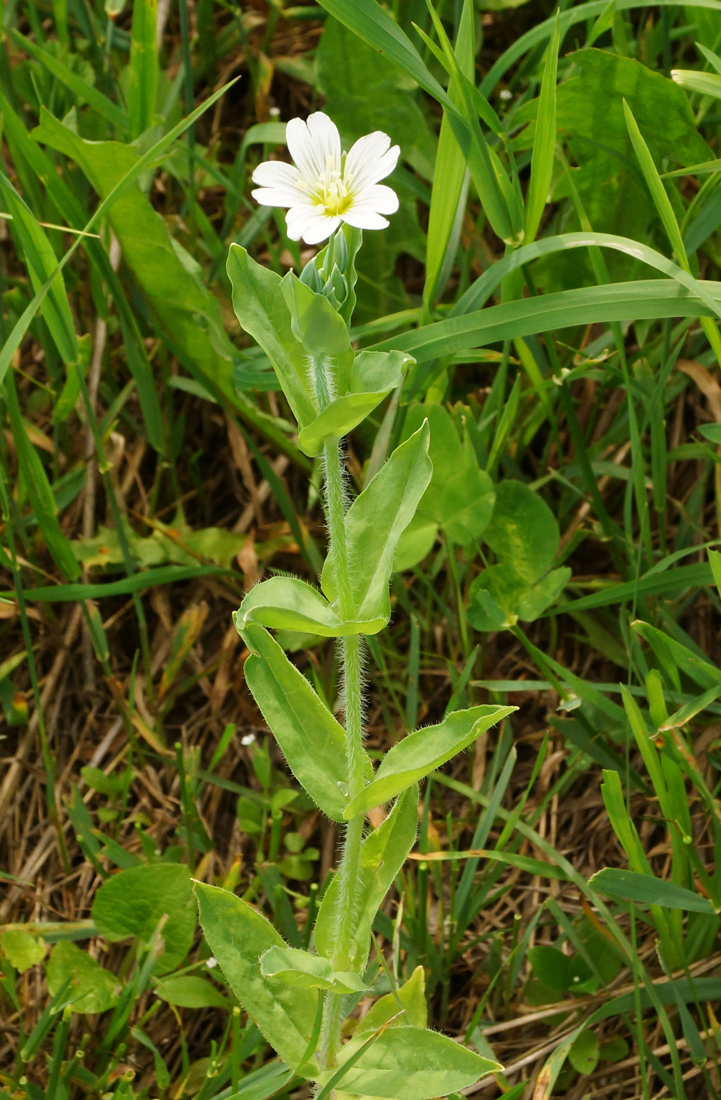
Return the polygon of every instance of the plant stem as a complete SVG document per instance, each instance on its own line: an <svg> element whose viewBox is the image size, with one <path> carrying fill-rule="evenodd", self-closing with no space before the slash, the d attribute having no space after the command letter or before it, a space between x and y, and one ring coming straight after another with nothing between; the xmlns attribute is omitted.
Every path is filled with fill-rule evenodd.
<svg viewBox="0 0 721 1100"><path fill-rule="evenodd" d="M330 442L324 446L325 485L325 507L329 538L329 547L334 566L338 611L344 622L354 617L351 567L345 529L346 500L342 454L340 443ZM362 721L363 713L361 643L357 634L341 639L341 669L344 694L348 795L351 800L361 791L365 783L365 762ZM339 870L337 924L333 965L335 970L348 970L351 966L356 915L355 901L364 818L362 813L349 821L346 830L343 855ZM324 1010L321 1050L326 1065L332 1065L340 1047L342 997L327 992ZM332 385L327 373L327 364L314 360L312 366L317 397L322 409L331 397Z"/></svg>

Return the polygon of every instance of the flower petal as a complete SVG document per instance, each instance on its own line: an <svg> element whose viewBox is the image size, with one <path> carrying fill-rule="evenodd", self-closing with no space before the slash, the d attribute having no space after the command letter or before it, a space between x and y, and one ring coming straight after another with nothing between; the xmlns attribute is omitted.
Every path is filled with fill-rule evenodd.
<svg viewBox="0 0 721 1100"><path fill-rule="evenodd" d="M386 177L395 169L400 153L400 146L390 146L390 136L380 131L376 131L357 140L347 154L343 175L344 181L351 191L356 193Z"/></svg>
<svg viewBox="0 0 721 1100"><path fill-rule="evenodd" d="M393 214L399 209L399 201L396 192L391 188L382 184L375 184L367 187L354 196L350 209L367 206L381 214Z"/></svg>
<svg viewBox="0 0 721 1100"><path fill-rule="evenodd" d="M280 161L266 161L258 165L252 175L253 182L263 187L295 186L302 178L296 166Z"/></svg>
<svg viewBox="0 0 721 1100"><path fill-rule="evenodd" d="M316 183L328 166L328 157L332 158L332 164L335 169L340 170L341 151L340 137L337 128L330 118L322 112L311 114L306 122L301 119L291 119L286 126L286 142L292 157L304 178L311 184Z"/></svg>
<svg viewBox="0 0 721 1100"><path fill-rule="evenodd" d="M316 205L306 203L301 205L297 205L287 211L286 220L288 235L291 240L303 240L310 245L319 243L327 238L341 224L341 218L327 215Z"/></svg>
<svg viewBox="0 0 721 1100"><path fill-rule="evenodd" d="M388 220L376 212L372 206L353 206L342 214L342 220L348 224L360 229L375 230L386 228L389 224Z"/></svg>
<svg viewBox="0 0 721 1100"><path fill-rule="evenodd" d="M260 188L252 190L251 195L259 204L267 206L288 207L296 206L305 197L303 192L296 188L288 186Z"/></svg>

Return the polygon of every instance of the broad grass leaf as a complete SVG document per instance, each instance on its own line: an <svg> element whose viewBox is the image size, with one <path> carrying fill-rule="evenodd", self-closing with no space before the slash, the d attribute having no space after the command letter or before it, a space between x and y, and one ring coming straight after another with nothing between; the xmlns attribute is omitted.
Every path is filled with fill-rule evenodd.
<svg viewBox="0 0 721 1100"><path fill-rule="evenodd" d="M338 1083L344 1091L361 1092L366 1096L381 1097L391 1100L429 1100L472 1085L484 1075L501 1068L497 1062L483 1058L440 1033L413 1027L387 1028L371 1041L358 1059ZM331 1075L327 1073L318 1079L321 1084Z"/></svg>
<svg viewBox="0 0 721 1100"><path fill-rule="evenodd" d="M237 355L225 331L219 302L202 281L199 268L181 246L169 236L166 224L134 181L118 195L108 211L108 219L120 243L124 259L131 269L174 350L191 374L197 373L215 390L219 390L236 407L240 404L232 383L233 361ZM141 160L136 148L115 142L92 142L84 140L43 109L40 124L32 133L36 139L63 153L78 165L102 199L108 197L115 186Z"/></svg>
<svg viewBox="0 0 721 1100"><path fill-rule="evenodd" d="M26 203L16 191L4 173L0 172L0 187L8 211L12 216L10 230L18 246L18 250L28 269L33 288L36 293L57 268L58 260L45 232ZM62 272L57 272L40 308L62 360L74 374L75 364L79 357L78 343Z"/></svg>
<svg viewBox="0 0 721 1100"><path fill-rule="evenodd" d="M574 169L574 183L591 224L599 231L620 233L643 241L649 239L652 214L642 177L635 167L635 159L624 116L624 98L646 139L652 159L659 164L670 158L678 164L689 165L709 159L710 149L697 131L691 107L681 88L665 77L633 59L597 49L584 49L572 54L573 70L557 89L557 128L563 133L565 146L578 167ZM580 276L575 261L548 267L540 286L577 285ZM610 265L613 279L634 273L629 263L618 259ZM518 111L517 123L537 115L539 100ZM567 193L562 180L554 192L554 200Z"/></svg>
<svg viewBox="0 0 721 1100"><path fill-rule="evenodd" d="M592 876L589 881L593 888L608 896L634 901L643 905L658 906L668 909L702 913L713 915L716 911L710 900L673 882L667 882L649 874L643 874L621 869L605 868Z"/></svg>
<svg viewBox="0 0 721 1100"><path fill-rule="evenodd" d="M261 957L261 971L264 977L277 978L290 987L301 989L319 989L341 995L366 992L369 988L359 975L349 972L334 971L330 963L326 958L295 948L273 946L269 948Z"/></svg>
<svg viewBox="0 0 721 1100"><path fill-rule="evenodd" d="M278 743L293 774L321 810L335 821L342 821L347 799L347 768L344 731L303 675L290 661L276 641L261 627L247 623L242 634L251 651L244 668L245 679L261 712Z"/></svg>
<svg viewBox="0 0 721 1100"><path fill-rule="evenodd" d="M690 92L712 97L716 99L721 99L721 76L716 73L711 73L673 69L671 73L672 80L681 87Z"/></svg>
<svg viewBox="0 0 721 1100"><path fill-rule="evenodd" d="M24 487L50 554L65 578L72 581L79 576L80 570L70 544L61 529L57 517L57 506L44 468L36 449L28 438L19 406L14 379L11 373L6 380L4 390L7 410L19 467Z"/></svg>
<svg viewBox="0 0 721 1100"><path fill-rule="evenodd" d="M259 958L271 947L285 947L284 941L267 919L251 906L228 891L196 882L195 889L198 902L200 923L207 941L237 999L281 1058L292 1067L298 1065L304 1057L312 1031L318 995L316 990L291 988L280 980L263 977Z"/></svg>
<svg viewBox="0 0 721 1100"><path fill-rule="evenodd" d="M418 515L434 521L452 542L463 545L474 542L484 531L491 520L495 499L495 490L489 475L480 469L474 450L460 439L456 425L449 412L440 404L425 405L417 404L409 408L404 427L404 435L417 431L420 423L427 418L430 428L429 456L433 466L432 478L418 506Z"/></svg>
<svg viewBox="0 0 721 1100"><path fill-rule="evenodd" d="M550 193L554 162L556 139L556 88L558 57L560 42L560 15L557 14L555 27L545 55L532 154L530 179L526 200L525 241L530 243L535 237Z"/></svg>
<svg viewBox="0 0 721 1100"><path fill-rule="evenodd" d="M361 846L358 871L356 901L358 916L351 964L354 970L362 973L366 966L370 934L374 918L391 885L403 866L416 839L418 824L418 788L414 783L398 798L389 814L380 826L365 837ZM339 881L336 875L324 895L315 925L315 945L317 951L328 959L332 958L335 947Z"/></svg>
<svg viewBox="0 0 721 1100"><path fill-rule="evenodd" d="M401 148L402 157L424 181L432 178L435 153L435 142L424 113L417 101L417 86L390 59L331 15L326 20L322 37L316 53L318 84L332 109L331 114L344 139L344 147L364 135L377 130L387 133ZM387 182L398 192L401 203L399 211L391 217L389 226L381 232L367 232L355 264L361 276L355 321L372 321L410 302L406 288L396 272L397 257L405 252L422 263L425 243L416 208L416 194L407 186L402 172L396 172Z"/></svg>
<svg viewBox="0 0 721 1100"><path fill-rule="evenodd" d="M168 916L161 932L163 948L155 967L156 972L165 972L174 969L184 961L192 944L196 925L189 870L185 865L169 863L145 864L122 871L106 880L99 888L94 898L91 915L100 935L113 942L133 937L142 944L149 942L163 916Z"/></svg>
<svg viewBox="0 0 721 1100"><path fill-rule="evenodd" d="M155 107L158 82L157 23L157 0L135 0L133 7L128 89L128 116L131 141L139 136L152 124Z"/></svg>
<svg viewBox="0 0 721 1100"><path fill-rule="evenodd" d="M450 714L441 723L421 729L407 736L390 749L383 759L372 782L346 807L344 817L348 819L388 801L409 786L425 777L470 745L477 737L518 708L483 705Z"/></svg>
<svg viewBox="0 0 721 1100"><path fill-rule="evenodd" d="M74 1013L91 1014L105 1012L117 1004L122 988L116 976L102 967L84 951L69 941L60 941L53 948L45 967L48 990L54 996L60 991L69 978L70 984L66 993L67 1000L71 1002L71 1008Z"/></svg>
<svg viewBox="0 0 721 1100"><path fill-rule="evenodd" d="M390 617L389 585L396 546L402 532L414 516L417 506L431 478L432 466L428 455L429 429L426 423L406 441L399 446L351 506L345 518L345 528L352 573L351 584L356 620L386 623ZM322 588L333 602L338 596L333 554L331 550L324 566L321 578Z"/></svg>
<svg viewBox="0 0 721 1100"><path fill-rule="evenodd" d="M123 134L128 131L128 119L123 110L114 103L90 82L50 52L26 37L13 28L8 26L6 33L19 48L32 56L56 78L70 90L80 103L86 103L109 123L113 131Z"/></svg>
<svg viewBox="0 0 721 1100"><path fill-rule="evenodd" d="M438 292L442 291L450 270L460 235L461 221L464 212L469 176L465 158L453 132L448 115L444 110L438 141L429 212L425 267L424 304L429 308ZM467 0L464 4L459 24L455 50L459 69L467 79L473 79L475 63L474 7ZM456 105L461 93L451 83L449 94Z"/></svg>
<svg viewBox="0 0 721 1100"><path fill-rule="evenodd" d="M247 622L255 622L269 628L315 634L325 637L338 637L363 633L375 634L385 626L387 619L377 613L373 619L366 620L356 617L350 621L343 621L321 593L298 578L276 576L257 585L247 594L234 618L237 628L241 634Z"/></svg>

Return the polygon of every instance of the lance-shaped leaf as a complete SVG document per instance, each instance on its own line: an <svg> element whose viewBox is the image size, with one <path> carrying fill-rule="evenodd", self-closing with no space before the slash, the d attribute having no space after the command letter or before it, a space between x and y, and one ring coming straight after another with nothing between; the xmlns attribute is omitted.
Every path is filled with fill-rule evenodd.
<svg viewBox="0 0 721 1100"><path fill-rule="evenodd" d="M485 705L451 713L439 724L421 729L403 739L386 754L373 780L345 809L345 818L349 819L389 800L410 785L422 779L470 745L477 737L517 708Z"/></svg>
<svg viewBox="0 0 721 1100"><path fill-rule="evenodd" d="M378 999L357 1026L353 1034L353 1042L364 1040L381 1027L390 1026L412 1026L418 1028L425 1028L427 1024L427 1007L425 993L425 973L422 966L417 966L410 979L395 991Z"/></svg>
<svg viewBox="0 0 721 1100"><path fill-rule="evenodd" d="M291 317L291 329L295 338L300 342L306 355L319 359L331 358L336 360L337 389L345 393L352 368L353 358L348 329L342 318L323 294L316 292L297 278L293 272L289 272L281 281L282 292Z"/></svg>
<svg viewBox="0 0 721 1100"><path fill-rule="evenodd" d="M413 784L397 800L391 812L382 824L363 840L360 853L355 902L358 916L350 965L355 971L362 972L366 964L372 924L378 910L396 876L400 871L416 839L418 819L417 814L418 788ZM315 946L318 953L331 960L335 949L335 937L338 920L339 880L336 875L325 893L315 926Z"/></svg>
<svg viewBox="0 0 721 1100"><path fill-rule="evenodd" d="M263 349L273 366L282 389L300 426L311 423L318 413L308 372L307 354L299 340L293 335L290 312L283 293L281 277L251 260L245 249L237 245L231 245L227 263L227 271L232 287L233 308L241 325Z"/></svg>
<svg viewBox="0 0 721 1100"><path fill-rule="evenodd" d="M399 538L413 517L417 506L431 478L432 465L428 456L429 434L428 424L424 423L421 428L396 450L350 507L345 519L346 536L352 573L351 580L356 619L363 621L380 621L384 626L390 617L389 585L395 551ZM333 602L337 599L336 574L332 550L323 568L321 582L324 591Z"/></svg>
<svg viewBox="0 0 721 1100"><path fill-rule="evenodd" d="M266 722L273 733L294 776L322 811L335 821L342 821L344 808L347 804L347 768L344 731L316 693L309 682L288 658L280 646L262 627L248 623L241 633L251 652L245 663L244 671L246 682Z"/></svg>
<svg viewBox="0 0 721 1100"><path fill-rule="evenodd" d="M329 960L299 949L284 947L270 947L261 958L261 972L266 977L274 977L283 981L286 985L300 989L318 989L335 993L341 995L366 992L369 988L359 975L351 972L340 972L334 971Z"/></svg>
<svg viewBox="0 0 721 1100"><path fill-rule="evenodd" d="M57 268L58 260L44 230L39 224L32 212L4 174L0 171L0 190L8 210L12 217L11 232L15 239L28 270L33 288L36 293ZM75 363L79 355L78 343L62 274L58 271L40 308L61 357L75 375Z"/></svg>
<svg viewBox="0 0 721 1100"><path fill-rule="evenodd" d="M358 1059L338 1083L343 1091L392 1100L431 1100L470 1086L484 1075L502 1069L499 1063L483 1058L440 1033L413 1027L389 1028L370 1041ZM327 1071L317 1079L322 1086L330 1079L333 1071ZM344 1057L347 1048L342 1048L341 1063Z"/></svg>
<svg viewBox="0 0 721 1100"><path fill-rule="evenodd" d="M415 360L404 353L395 351L389 353L361 352L355 358L350 377L348 393L337 397L316 417L314 421L300 432L298 442L300 449L310 456L315 457L320 454L326 442L339 440L365 419L389 393L401 384L403 371Z"/></svg>
<svg viewBox="0 0 721 1100"><path fill-rule="evenodd" d="M283 1061L295 1067L304 1059L313 1028L318 996L316 990L292 988L278 979L264 976L261 971L260 957L271 947L285 947L285 943L267 919L244 901L228 891L196 882L195 891L198 901L200 922L207 941L235 996Z"/></svg>
<svg viewBox="0 0 721 1100"><path fill-rule="evenodd" d="M707 898L672 882L665 881L651 875L643 874L623 869L605 868L593 875L589 882L596 890L607 896L626 899L645 905L710 914L718 913L719 909Z"/></svg>
<svg viewBox="0 0 721 1100"><path fill-rule="evenodd" d="M277 576L258 584L247 594L234 618L236 627L241 634L247 622L255 622L272 629L283 629L329 637L338 637L362 633L375 634L385 625L386 619L379 616L370 621L343 621L321 593L298 578Z"/></svg>

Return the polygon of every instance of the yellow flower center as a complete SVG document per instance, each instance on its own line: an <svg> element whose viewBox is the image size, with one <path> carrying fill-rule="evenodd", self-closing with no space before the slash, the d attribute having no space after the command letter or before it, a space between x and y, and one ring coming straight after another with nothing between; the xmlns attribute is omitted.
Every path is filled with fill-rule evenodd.
<svg viewBox="0 0 721 1100"><path fill-rule="evenodd" d="M352 196L347 185L348 181L344 180L342 172L338 168L333 157L329 156L326 162L326 166L318 180L318 185L316 195L317 203L322 207L325 214L331 217L342 215L349 207L352 201Z"/></svg>

